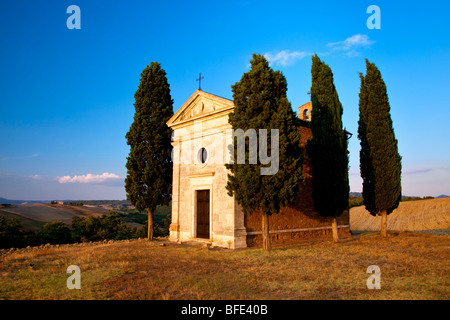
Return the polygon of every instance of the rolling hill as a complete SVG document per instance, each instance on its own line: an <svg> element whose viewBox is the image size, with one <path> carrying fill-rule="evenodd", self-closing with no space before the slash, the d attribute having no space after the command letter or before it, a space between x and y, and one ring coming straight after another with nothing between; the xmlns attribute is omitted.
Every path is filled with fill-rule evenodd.
<svg viewBox="0 0 450 320"><path fill-rule="evenodd" d="M10 207L0 208L0 214L8 218L18 217L21 221L25 229L34 230L39 229L45 223L58 220L68 224L70 224L74 216L82 217L91 216L100 216L109 212L107 209L98 207L74 206L51 204L23 204L19 205L14 205Z"/></svg>
<svg viewBox="0 0 450 320"><path fill-rule="evenodd" d="M394 212L389 215L387 221L389 231L412 231L433 230L450 229L450 198L440 198L438 199L422 200L416 201L400 202L399 206ZM352 231L380 231L381 218L371 216L364 206L359 206L350 209L350 227Z"/></svg>

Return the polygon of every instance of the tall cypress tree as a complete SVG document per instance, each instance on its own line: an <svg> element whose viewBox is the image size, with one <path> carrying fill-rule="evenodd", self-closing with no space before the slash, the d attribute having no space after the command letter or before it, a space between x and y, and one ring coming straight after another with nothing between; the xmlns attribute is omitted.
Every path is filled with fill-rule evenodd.
<svg viewBox="0 0 450 320"><path fill-rule="evenodd" d="M360 156L360 170L363 181L363 198L366 209L373 215L381 215L381 232L382 237L387 237L387 215L398 207L401 197L401 158L399 154L390 113L390 106L386 86L377 67L366 59L366 76L360 75L361 82L359 108L358 136L361 145Z"/></svg>
<svg viewBox="0 0 450 320"><path fill-rule="evenodd" d="M172 184L171 129L165 124L173 114L173 102L165 72L158 62L152 62L142 72L139 86L135 94L135 111L134 120L126 137L130 150L126 165L127 171L127 176L125 180L125 187L128 199L139 211L148 210L148 239L153 240L153 215L158 205L168 205L171 198Z"/></svg>
<svg viewBox="0 0 450 320"><path fill-rule="evenodd" d="M226 188L230 196L234 195L237 202L242 208L245 214L251 214L257 210L261 211L262 223L263 249L271 250L271 244L269 232L269 216L278 213L282 207L295 202L299 190L299 186L303 178L302 173L303 154L300 145L299 120L291 107L286 95L287 89L287 83L283 74L270 68L268 63L264 56L257 54L253 54L250 71L244 73L240 81L236 83L232 87L235 109L229 116L229 122L234 130L242 129L245 133L254 128L260 148L262 139L266 139L266 137L260 135L260 129L267 129L267 150L268 155L274 155L276 150L272 149L274 142L271 133L272 129L278 129L279 147L278 169L275 174L262 175L261 169L269 167L261 162L261 153L258 161L250 161L250 158L256 159L256 141L252 142L253 152L249 152L250 141L246 139L245 148L245 164L239 164L236 158L238 154L237 143L229 146L230 151L234 152L234 163L225 165L230 171Z"/></svg>
<svg viewBox="0 0 450 320"><path fill-rule="evenodd" d="M343 109L333 82L333 75L329 66L320 60L315 54L312 58L312 66L311 70L312 78L311 95L312 107L310 127L312 132L312 138L308 143L307 148L312 164L313 188L313 197L316 209L321 216L330 217L332 221L333 238L336 242L338 239L336 218L342 214L348 207L349 192L347 139L342 122Z"/></svg>

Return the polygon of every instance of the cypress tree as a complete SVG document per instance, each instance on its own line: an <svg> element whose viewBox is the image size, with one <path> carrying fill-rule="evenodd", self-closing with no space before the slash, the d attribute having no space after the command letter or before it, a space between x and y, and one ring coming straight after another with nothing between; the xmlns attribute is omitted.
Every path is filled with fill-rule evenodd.
<svg viewBox="0 0 450 320"><path fill-rule="evenodd" d="M359 99L359 111L358 136L361 145L360 156L360 170L363 181L363 193L364 205L371 215L381 215L381 236L387 237L387 215L398 207L401 197L401 158L399 154L390 113L390 106L386 86L377 67L366 59L366 76L360 74L361 84Z"/></svg>
<svg viewBox="0 0 450 320"><path fill-rule="evenodd" d="M260 129L267 129L267 153L273 156L277 151L273 149L276 137L272 140L271 129L277 129L279 142L278 155L278 170L275 174L263 175L260 169L269 167L261 162L261 153L258 161L250 161L251 158L256 159L256 141L253 141L253 152L249 151L250 139L245 140L245 164L240 164L236 161L237 153L237 143L229 146L230 151L234 153L234 163L225 165L230 171L226 188L230 196L234 195L237 202L242 208L245 214L252 214L259 209L262 219L263 249L271 250L271 244L269 232L269 216L278 213L282 207L294 203L299 191L299 186L303 178L302 173L303 156L300 141L299 120L291 107L286 95L287 89L287 83L283 74L270 68L267 60L261 54L253 54L250 71L244 73L240 81L235 83L232 87L235 109L229 116L229 122L234 130L242 129L245 133L254 128L260 148L261 140L266 138L260 134Z"/></svg>
<svg viewBox="0 0 450 320"><path fill-rule="evenodd" d="M171 135L172 130L165 124L173 114L173 102L165 72L158 62L153 62L142 71L139 86L135 94L135 111L134 120L126 136L127 143L130 147L130 152L126 162L127 174L125 185L128 200L140 211L148 210L148 239L153 240L153 214L158 205L168 205L171 198L172 184Z"/></svg>
<svg viewBox="0 0 450 320"><path fill-rule="evenodd" d="M333 241L338 241L336 218L348 209L349 190L347 138L342 123L342 116L343 110L333 80L333 75L329 66L320 60L315 54L312 58L312 66L311 70L312 78L311 95L312 107L310 127L312 132L312 138L308 143L307 148L312 164L313 190L313 197L316 210L322 216L332 218Z"/></svg>

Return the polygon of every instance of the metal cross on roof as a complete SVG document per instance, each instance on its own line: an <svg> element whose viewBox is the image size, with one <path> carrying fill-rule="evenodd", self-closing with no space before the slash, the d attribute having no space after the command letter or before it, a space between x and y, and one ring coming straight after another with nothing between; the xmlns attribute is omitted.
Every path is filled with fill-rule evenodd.
<svg viewBox="0 0 450 320"><path fill-rule="evenodd" d="M201 76L201 73L199 73L199 78L195 80L198 81L199 81L199 90L201 90L201 80L205 78Z"/></svg>

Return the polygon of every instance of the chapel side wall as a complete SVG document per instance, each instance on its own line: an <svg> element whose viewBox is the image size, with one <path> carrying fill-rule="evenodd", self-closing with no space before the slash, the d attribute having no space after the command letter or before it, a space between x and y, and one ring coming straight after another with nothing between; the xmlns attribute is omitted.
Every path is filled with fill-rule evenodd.
<svg viewBox="0 0 450 320"><path fill-rule="evenodd" d="M311 160L307 155L305 150L305 156L303 165L304 181L300 186L300 190L295 203L291 206L287 207L281 209L279 214L274 214L269 217L269 222L270 230L302 229L307 228L331 227L331 220L320 216L317 212L314 206L314 201L312 197L313 186L312 183L312 173ZM291 232L271 234L271 240L275 242L287 242L299 239L314 237L331 237L331 229ZM248 232L261 232L261 215L259 211L245 216L245 225ZM247 235L247 246L253 246L262 243L262 234L255 235ZM312 136L311 130L307 127L301 127L301 143L303 147ZM347 209L337 220L339 225L349 225L349 214ZM344 236L349 234L349 228L338 228L339 235Z"/></svg>

